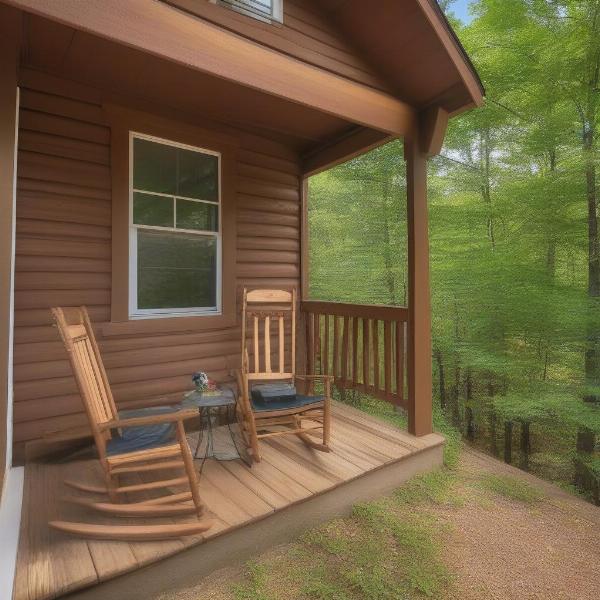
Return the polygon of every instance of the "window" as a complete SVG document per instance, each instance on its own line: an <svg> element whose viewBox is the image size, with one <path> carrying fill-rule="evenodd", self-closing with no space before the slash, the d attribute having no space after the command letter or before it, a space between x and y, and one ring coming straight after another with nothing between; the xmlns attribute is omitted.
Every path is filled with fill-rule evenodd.
<svg viewBox="0 0 600 600"><path fill-rule="evenodd" d="M283 8L282 4L283 0L212 0L219 4L227 6L242 13L267 22L276 21L283 22Z"/></svg>
<svg viewBox="0 0 600 600"><path fill-rule="evenodd" d="M221 157L220 153L131 132L130 137L130 265L129 308L130 318L143 318L184 315L220 314L221 308Z"/></svg>

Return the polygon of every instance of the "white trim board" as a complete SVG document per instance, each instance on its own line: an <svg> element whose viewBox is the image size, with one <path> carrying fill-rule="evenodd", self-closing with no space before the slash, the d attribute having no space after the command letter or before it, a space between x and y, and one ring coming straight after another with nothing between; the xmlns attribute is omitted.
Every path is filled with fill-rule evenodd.
<svg viewBox="0 0 600 600"><path fill-rule="evenodd" d="M24 477L24 467L17 467L8 470L5 475L5 481L3 493L0 503L0 597L8 599L12 597L20 527Z"/></svg>

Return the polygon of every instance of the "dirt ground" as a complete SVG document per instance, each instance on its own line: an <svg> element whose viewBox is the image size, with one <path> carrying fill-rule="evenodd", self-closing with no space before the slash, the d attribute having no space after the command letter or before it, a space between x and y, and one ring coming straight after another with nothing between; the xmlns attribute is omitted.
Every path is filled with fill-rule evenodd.
<svg viewBox="0 0 600 600"><path fill-rule="evenodd" d="M419 505L414 508L439 524L441 560L450 573L450 581L442 593L434 597L454 600L600 600L600 509L589 504L552 485L470 449L464 449L453 492L463 499L459 502ZM164 596L159 600L280 600L292 598L334 599L351 597L337 594L307 595L298 591L248 584L248 571L243 566L219 570L192 588ZM524 480L541 492L541 499L530 503L512 499L508 496L483 490L476 485L488 474ZM286 565L286 554L293 552L293 545L277 547L256 560L263 564ZM408 598L425 597L416 593Z"/></svg>

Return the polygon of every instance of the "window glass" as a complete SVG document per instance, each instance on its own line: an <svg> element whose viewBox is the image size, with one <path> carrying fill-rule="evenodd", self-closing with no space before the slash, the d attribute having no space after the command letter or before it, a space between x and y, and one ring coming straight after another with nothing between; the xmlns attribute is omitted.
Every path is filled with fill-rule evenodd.
<svg viewBox="0 0 600 600"><path fill-rule="evenodd" d="M176 193L177 149L173 146L153 142L146 139L134 138L134 147L133 185L134 189L174 195Z"/></svg>
<svg viewBox="0 0 600 600"><path fill-rule="evenodd" d="M138 234L138 263L137 267L138 289L138 309L154 309L216 307L216 283L217 249L216 238L192 234L139 229Z"/></svg>
<svg viewBox="0 0 600 600"><path fill-rule="evenodd" d="M176 195L185 197L213 201L218 201L218 160L216 156L207 154L203 154L183 149L178 149L177 158L178 167L177 190Z"/></svg>
<svg viewBox="0 0 600 600"><path fill-rule="evenodd" d="M174 227L174 205L173 198L169 197L146 194L138 192L133 192L133 222L137 224L153 226Z"/></svg>
<svg viewBox="0 0 600 600"><path fill-rule="evenodd" d="M176 210L177 216L176 227L179 229L193 229L205 231L218 231L218 205L186 200L177 199Z"/></svg>

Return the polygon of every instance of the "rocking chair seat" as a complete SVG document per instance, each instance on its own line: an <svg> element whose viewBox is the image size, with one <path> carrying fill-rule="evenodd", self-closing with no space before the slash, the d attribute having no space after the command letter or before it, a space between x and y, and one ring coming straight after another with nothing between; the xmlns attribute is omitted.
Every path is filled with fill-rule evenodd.
<svg viewBox="0 0 600 600"><path fill-rule="evenodd" d="M123 428L120 432L114 431L110 440L106 444L106 452L108 456L155 448L175 443L176 439L175 423L161 423L153 425L138 426ZM177 407L161 406L119 412L120 419L172 413L177 411Z"/></svg>
<svg viewBox="0 0 600 600"><path fill-rule="evenodd" d="M268 411L287 410L297 408L309 407L312 404L316 404L324 401L326 396L308 396L296 394L294 400L275 401L261 402L251 398L252 410L255 412Z"/></svg>

